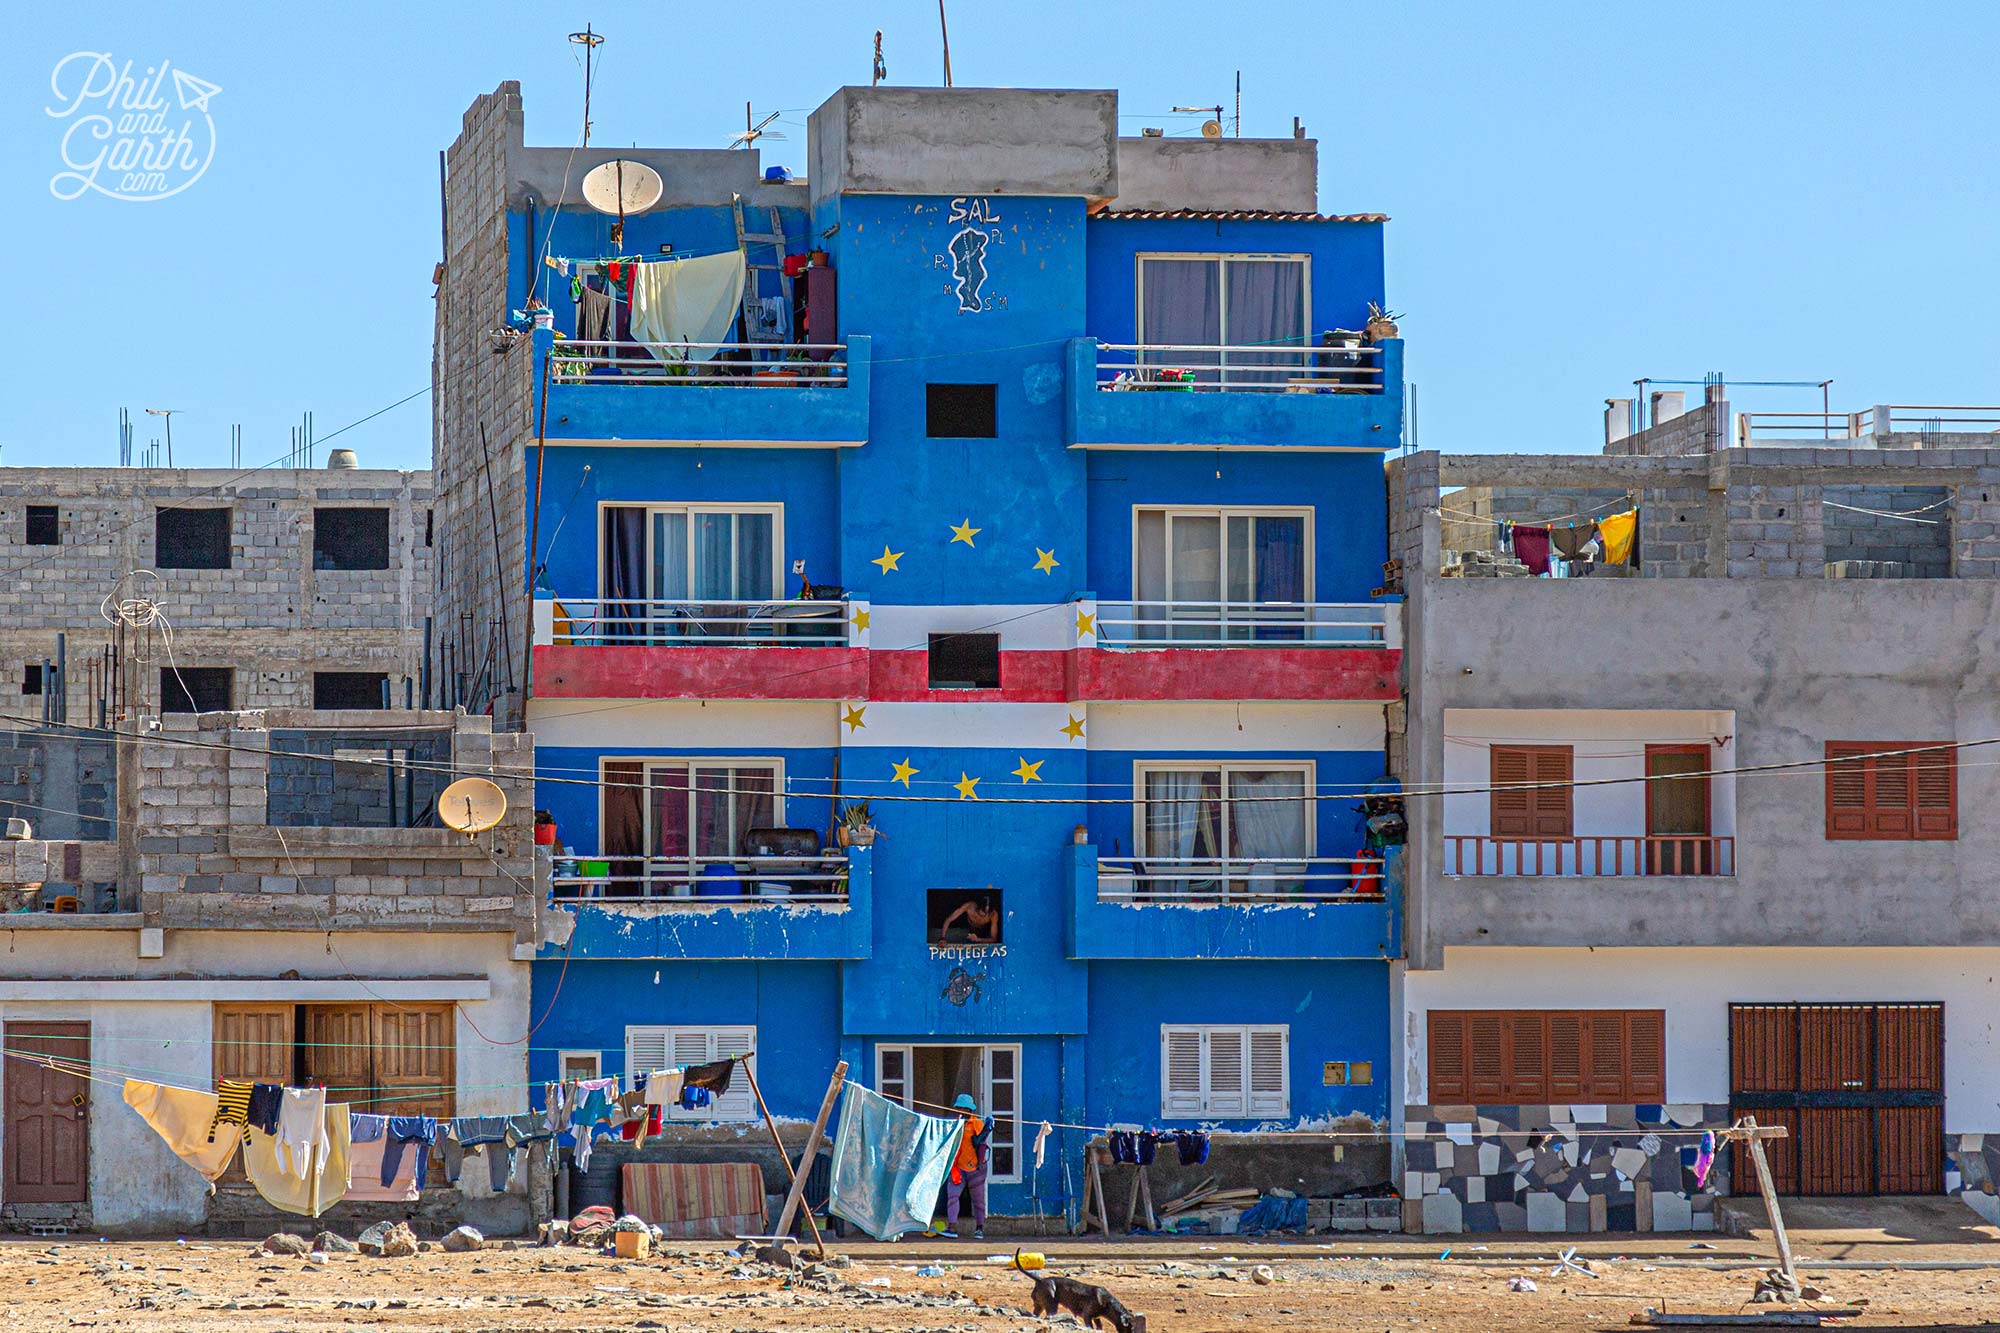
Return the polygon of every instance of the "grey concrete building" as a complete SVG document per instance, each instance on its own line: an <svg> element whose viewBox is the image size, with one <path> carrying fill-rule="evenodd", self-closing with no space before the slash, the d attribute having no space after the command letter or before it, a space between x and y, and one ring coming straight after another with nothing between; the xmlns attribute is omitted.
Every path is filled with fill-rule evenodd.
<svg viewBox="0 0 2000 1333"><path fill-rule="evenodd" d="M94 725L109 714L259 707L382 707L385 686L393 706L405 707L421 680L423 633L432 598L430 473L350 469L0 468L0 716L34 723L54 701L58 633L64 636L67 719ZM158 612L121 627L114 616L118 601L149 601Z"/></svg>
<svg viewBox="0 0 2000 1333"><path fill-rule="evenodd" d="M1706 1229L1734 1164L1697 1181L1699 1134L1746 1113L1791 1131L1775 1158L1781 1191L1802 1194L1955 1192L1992 1220L2000 1053L1990 1015L2000 998L2000 837L1983 814L2000 802L1992 752L2000 740L2000 447L1989 434L1867 429L1894 420L1868 412L1831 440L1746 435L1720 395L1635 435L1614 429L1603 457L1412 454L1391 463L1391 538L1406 594L1407 969L1402 980L1405 1222L1414 1230ZM1502 522L1579 527L1636 508L1636 551L1616 567L1588 548L1563 577L1531 577Z"/></svg>

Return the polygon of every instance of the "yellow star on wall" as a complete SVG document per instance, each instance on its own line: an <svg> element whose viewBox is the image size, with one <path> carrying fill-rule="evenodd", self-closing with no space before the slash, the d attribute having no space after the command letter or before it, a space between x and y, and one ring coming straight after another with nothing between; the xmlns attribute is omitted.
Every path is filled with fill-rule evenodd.
<svg viewBox="0 0 2000 1333"><path fill-rule="evenodd" d="M1031 763L1021 756L1019 766L1011 772L1024 784L1033 781L1041 781L1039 770L1045 761L1036 761Z"/></svg>
<svg viewBox="0 0 2000 1333"><path fill-rule="evenodd" d="M882 556L869 562L878 565L884 574L891 572L898 572L898 563L904 552L893 552L886 543Z"/></svg>
<svg viewBox="0 0 2000 1333"><path fill-rule="evenodd" d="M1072 714L1069 718L1067 724L1059 729L1071 742L1084 738L1084 720Z"/></svg>
<svg viewBox="0 0 2000 1333"><path fill-rule="evenodd" d="M1033 567L1036 571L1051 574L1060 563L1055 557L1052 551L1036 547L1038 558Z"/></svg>
<svg viewBox="0 0 2000 1333"><path fill-rule="evenodd" d="M921 770L911 765L907 757L902 761L892 764L893 772L892 782L899 783L909 789L911 777Z"/></svg>
<svg viewBox="0 0 2000 1333"><path fill-rule="evenodd" d="M872 614L869 610L856 609L851 619L854 628L858 631L868 631Z"/></svg>
<svg viewBox="0 0 2000 1333"><path fill-rule="evenodd" d="M950 529L953 534L950 542L955 543L961 542L969 547L974 547L973 537L984 529L971 527L968 517L959 524L954 526Z"/></svg>
<svg viewBox="0 0 2000 1333"><path fill-rule="evenodd" d="M957 791L961 800L977 800L976 788L980 779L971 778L962 771L961 776L957 783L953 784Z"/></svg>
<svg viewBox="0 0 2000 1333"><path fill-rule="evenodd" d="M850 732L863 728L866 724L863 720L866 705L859 705L846 708L841 721L850 728Z"/></svg>
<svg viewBox="0 0 2000 1333"><path fill-rule="evenodd" d="M1096 635L1095 625L1096 613L1080 613L1077 618L1077 627L1076 631L1079 636Z"/></svg>

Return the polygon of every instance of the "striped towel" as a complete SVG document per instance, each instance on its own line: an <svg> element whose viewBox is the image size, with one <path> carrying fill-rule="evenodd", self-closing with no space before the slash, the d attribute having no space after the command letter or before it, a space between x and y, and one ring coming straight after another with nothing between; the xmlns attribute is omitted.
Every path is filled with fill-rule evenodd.
<svg viewBox="0 0 2000 1333"><path fill-rule="evenodd" d="M626 1163L622 1169L624 1211L662 1228L667 1237L677 1239L726 1239L759 1232L764 1225L766 1209L762 1170L752 1162L723 1163Z"/></svg>
<svg viewBox="0 0 2000 1333"><path fill-rule="evenodd" d="M225 1123L247 1126L249 1106L254 1086L251 1082L246 1082L224 1079L219 1081L217 1092L218 1102L217 1109L208 1131L208 1142L214 1143L218 1128Z"/></svg>

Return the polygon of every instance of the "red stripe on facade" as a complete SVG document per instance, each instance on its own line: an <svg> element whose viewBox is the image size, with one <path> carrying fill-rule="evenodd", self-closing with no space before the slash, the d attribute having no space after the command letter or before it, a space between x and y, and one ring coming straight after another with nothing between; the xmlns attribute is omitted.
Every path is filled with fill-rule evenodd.
<svg viewBox="0 0 2000 1333"><path fill-rule="evenodd" d="M1000 702L1011 703L1246 700L1337 701L1393 701L1399 697L1400 649L1184 648L1133 650L1090 649L1002 652L1000 690L930 690L926 652L828 647L564 646L535 647L533 693L538 698L654 699L864 699L886 702Z"/></svg>

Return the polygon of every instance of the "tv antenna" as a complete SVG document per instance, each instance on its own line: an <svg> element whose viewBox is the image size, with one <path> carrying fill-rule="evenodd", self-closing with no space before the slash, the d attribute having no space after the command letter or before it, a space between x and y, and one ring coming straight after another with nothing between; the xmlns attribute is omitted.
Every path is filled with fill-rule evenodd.
<svg viewBox="0 0 2000 1333"><path fill-rule="evenodd" d="M148 414L163 418L165 426L166 460L170 469L173 465L171 438L171 417L181 411L180 409L161 409L148 407L143 410Z"/></svg>
<svg viewBox="0 0 2000 1333"><path fill-rule="evenodd" d="M1170 109L1177 114L1199 114L1212 113L1212 118L1204 121L1200 127L1202 136L1209 139L1221 138L1222 130L1221 120L1225 109L1221 104L1212 106L1175 106Z"/></svg>
<svg viewBox="0 0 2000 1333"><path fill-rule="evenodd" d="M746 100L745 109L746 130L733 136L728 146L732 148L751 148L760 137L780 141L786 140L784 132L765 129L778 119L782 112L773 112L753 124L752 104Z"/></svg>
<svg viewBox="0 0 2000 1333"><path fill-rule="evenodd" d="M594 50L606 40L602 34L596 34L588 22L584 31L567 35L569 43L584 46L584 109L582 146L588 147L591 125L590 115Z"/></svg>
<svg viewBox="0 0 2000 1333"><path fill-rule="evenodd" d="M944 87L951 88L953 84L949 46L948 27L946 19L945 0L938 0L943 56Z"/></svg>

